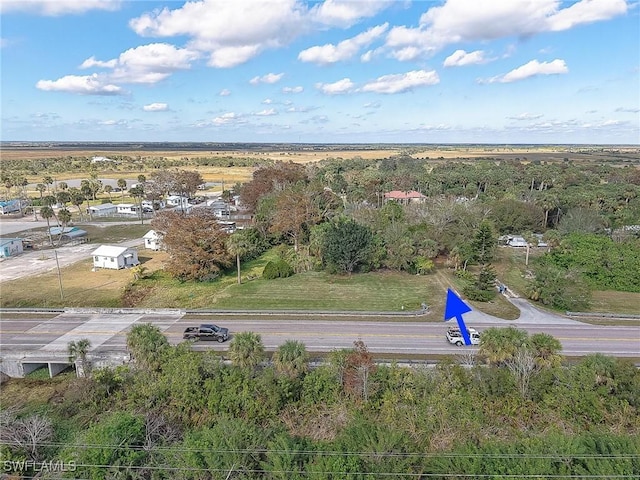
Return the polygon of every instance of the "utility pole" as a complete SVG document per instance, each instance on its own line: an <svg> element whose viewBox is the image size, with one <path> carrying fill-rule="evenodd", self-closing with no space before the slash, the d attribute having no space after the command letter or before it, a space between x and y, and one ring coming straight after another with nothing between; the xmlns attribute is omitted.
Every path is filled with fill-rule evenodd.
<svg viewBox="0 0 640 480"><path fill-rule="evenodd" d="M61 300L64 300L64 296L63 289L61 274L60 267L58 259L57 251L58 250L54 249L55 258L57 267L58 278L59 282L60 294Z"/></svg>

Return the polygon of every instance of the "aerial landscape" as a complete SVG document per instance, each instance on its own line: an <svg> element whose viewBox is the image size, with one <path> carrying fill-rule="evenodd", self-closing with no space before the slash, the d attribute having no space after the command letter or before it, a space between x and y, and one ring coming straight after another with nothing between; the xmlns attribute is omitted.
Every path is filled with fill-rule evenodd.
<svg viewBox="0 0 640 480"><path fill-rule="evenodd" d="M1 0L0 266L0 479L89 479L631 479L640 478L640 6L636 0L436 0L432 1L344 0L191 0Z"/></svg>

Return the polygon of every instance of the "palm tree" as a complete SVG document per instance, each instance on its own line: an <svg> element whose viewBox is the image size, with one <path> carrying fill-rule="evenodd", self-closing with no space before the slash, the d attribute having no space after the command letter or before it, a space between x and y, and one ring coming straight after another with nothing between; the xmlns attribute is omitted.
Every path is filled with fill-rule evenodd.
<svg viewBox="0 0 640 480"><path fill-rule="evenodd" d="M44 193L47 189L46 185L45 185L41 183L37 184L35 188L40 194L40 198L42 201L43 195Z"/></svg>
<svg viewBox="0 0 640 480"><path fill-rule="evenodd" d="M54 183L54 179L53 178L49 176L45 176L43 179L43 183L47 186L47 191L49 191L50 190L49 185L51 185Z"/></svg>
<svg viewBox="0 0 640 480"><path fill-rule="evenodd" d="M276 369L279 373L286 375L291 378L295 378L308 370L308 354L305 346L303 342L292 340L287 340L284 344L280 345L273 356L273 362Z"/></svg>
<svg viewBox="0 0 640 480"><path fill-rule="evenodd" d="M489 365L500 365L504 364L513 358L520 349L526 345L528 335L526 331L520 330L514 327L501 328L493 327L485 330L482 334L479 351L479 355L484 358Z"/></svg>
<svg viewBox="0 0 640 480"><path fill-rule="evenodd" d="M79 212L80 220L84 219L83 218L81 207L85 200L85 198L81 191L75 188L71 189L70 193L71 197L71 203L77 207Z"/></svg>
<svg viewBox="0 0 640 480"><path fill-rule="evenodd" d="M528 343L533 351L536 365L539 368L551 368L560 366L562 359L561 350L562 352L562 346L560 341L551 335L544 333L535 333L529 338Z"/></svg>
<svg viewBox="0 0 640 480"><path fill-rule="evenodd" d="M87 204L87 210L89 214L90 220L92 220L92 216L90 208L90 199L91 199L93 195L93 191L90 184L89 184L87 180L82 180L80 190Z"/></svg>
<svg viewBox="0 0 640 480"><path fill-rule="evenodd" d="M249 252L251 248L251 244L244 231L238 231L227 238L226 246L229 253L236 256L237 274L237 283L241 285L241 274L240 259Z"/></svg>
<svg viewBox="0 0 640 480"><path fill-rule="evenodd" d="M40 213L41 217L45 219L47 223L47 230L51 247L53 247L53 241L51 236L50 225L50 219L54 217L55 215L52 207L47 205L46 205L42 207L41 206Z"/></svg>
<svg viewBox="0 0 640 480"><path fill-rule="evenodd" d="M142 185L137 185L139 186L134 187L129 190L129 194L133 197L138 208L141 222L141 224L144 224L144 215L142 209L142 199L144 196L144 189Z"/></svg>
<svg viewBox="0 0 640 480"><path fill-rule="evenodd" d="M122 199L124 202L124 193L127 188L127 181L124 179L121 178L117 180L117 185L120 189L121 191Z"/></svg>
<svg viewBox="0 0 640 480"><path fill-rule="evenodd" d="M75 364L76 372L78 377L85 377L89 372L89 365L87 361L87 354L91 345L91 341L85 338L77 341L72 341L68 343L68 348L69 360Z"/></svg>
<svg viewBox="0 0 640 480"><path fill-rule="evenodd" d="M105 185L103 189L105 193L107 193L109 197L109 201L112 202L112 199L111 194L113 190L113 187L110 185Z"/></svg>
<svg viewBox="0 0 640 480"><path fill-rule="evenodd" d="M146 324L137 324L133 326L127 335L127 347L138 368L149 371L159 371L163 362L163 357L169 348L169 344L167 338L157 326L148 323Z"/></svg>
<svg viewBox="0 0 640 480"><path fill-rule="evenodd" d="M247 331L236 334L229 347L229 354L230 358L234 364L241 368L247 368L252 369L256 367L264 357L264 347L260 335L256 333Z"/></svg>
<svg viewBox="0 0 640 480"><path fill-rule="evenodd" d="M61 239L64 233L64 230L67 224L71 221L72 217L71 213L67 208L63 208L58 211L57 217L60 223L61 228L58 240L58 245L60 245Z"/></svg>

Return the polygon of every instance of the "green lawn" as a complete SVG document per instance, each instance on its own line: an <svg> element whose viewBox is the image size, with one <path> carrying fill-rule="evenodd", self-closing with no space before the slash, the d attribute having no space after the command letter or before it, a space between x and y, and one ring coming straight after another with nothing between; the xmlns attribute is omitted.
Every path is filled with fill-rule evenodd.
<svg viewBox="0 0 640 480"><path fill-rule="evenodd" d="M285 279L265 280L259 278L267 262L277 257L273 249L259 258L242 264L242 285L236 283L236 273L233 268L216 281L207 283L178 282L162 270L167 253L141 250L139 259L152 275L148 278L140 281L124 295L125 289L133 278L128 270L115 271L103 270L92 272L90 259L62 269L65 299L61 301L57 276L52 272L34 278L30 277L2 284L1 305L5 307L123 307L207 309L364 311L391 312L418 311L422 302L426 302L430 308L429 321L442 321L447 288L462 289L462 282L443 266L430 275L417 275L388 271L349 275L332 275L322 272L305 272ZM524 264L524 251L513 249L500 249L495 265L498 278L507 284L512 291L523 294L526 281L526 268ZM640 294L616 292L594 292L593 312L610 312L640 315ZM103 227L86 227L94 243L109 243L142 236L149 227L138 225L112 225ZM499 294L495 299L486 303L467 302L475 309L505 319L516 319L519 311Z"/></svg>
<svg viewBox="0 0 640 480"><path fill-rule="evenodd" d="M381 272L360 274L348 276L329 275L323 272L307 272L287 278L271 280L256 279L241 285L233 285L213 297L215 308L244 309L281 309L326 310L389 311L394 312L418 310L423 301L433 306L441 292L427 277L403 274L395 272Z"/></svg>

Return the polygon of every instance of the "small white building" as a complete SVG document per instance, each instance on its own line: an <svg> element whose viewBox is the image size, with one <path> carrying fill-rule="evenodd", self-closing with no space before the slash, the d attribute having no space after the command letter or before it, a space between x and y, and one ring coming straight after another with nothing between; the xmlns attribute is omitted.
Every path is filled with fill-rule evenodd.
<svg viewBox="0 0 640 480"><path fill-rule="evenodd" d="M143 236L145 248L156 251L161 249L162 237L159 233L154 230L150 230Z"/></svg>
<svg viewBox="0 0 640 480"><path fill-rule="evenodd" d="M23 252L23 243L22 239L18 238L2 238L0 241L0 257L6 258L8 257L17 255Z"/></svg>
<svg viewBox="0 0 640 480"><path fill-rule="evenodd" d="M98 268L119 269L132 267L138 265L139 263L137 250L135 248L116 246L102 245L92 253L94 269Z"/></svg>
<svg viewBox="0 0 640 480"><path fill-rule="evenodd" d="M186 208L190 206L189 202L187 197L184 197L176 195L171 195L166 198L166 205L169 207L181 207L186 209Z"/></svg>
<svg viewBox="0 0 640 480"><path fill-rule="evenodd" d="M138 215L138 206L134 204L126 203L119 203L121 204L116 204L116 213L120 215Z"/></svg>
<svg viewBox="0 0 640 480"><path fill-rule="evenodd" d="M117 210L116 205L110 203L103 204L90 206L87 210L93 216L102 217L115 215Z"/></svg>

